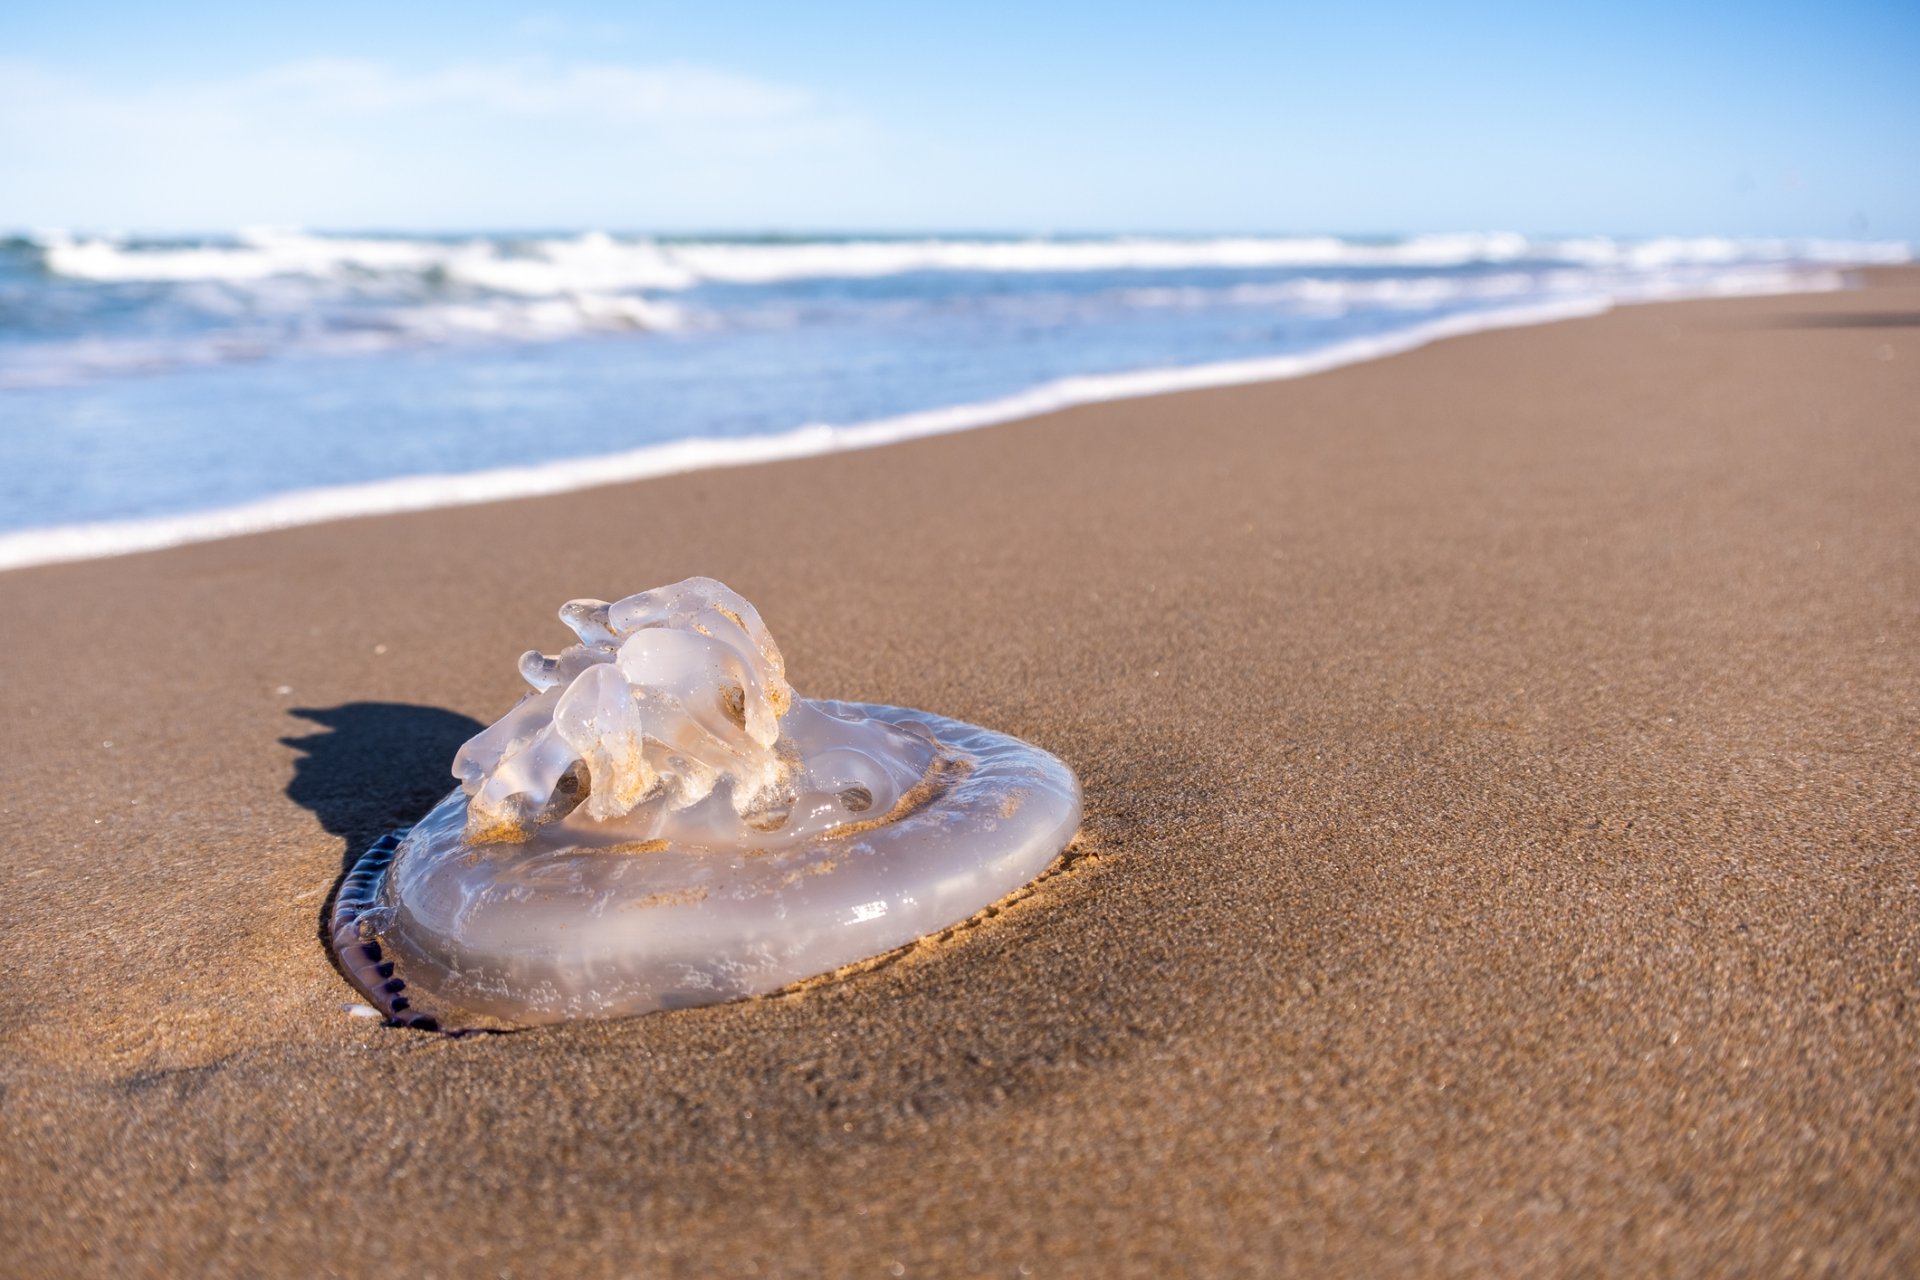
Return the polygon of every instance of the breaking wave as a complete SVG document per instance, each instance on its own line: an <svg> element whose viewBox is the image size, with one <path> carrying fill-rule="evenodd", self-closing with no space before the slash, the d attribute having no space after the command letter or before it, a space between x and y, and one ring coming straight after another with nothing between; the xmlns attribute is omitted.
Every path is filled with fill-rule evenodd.
<svg viewBox="0 0 1920 1280"><path fill-rule="evenodd" d="M350 281L398 273L529 297L634 290L678 291L706 283L762 284L803 279L857 279L920 272L1062 272L1311 267L1452 267L1523 262L1634 269L1761 262L1898 263L1912 260L1912 249L1904 242L1710 238L1623 240L1605 237L1538 239L1512 233L1424 235L1389 241L1335 237L851 239L768 242L617 237L601 232L550 238L474 237L468 239L340 237L281 231L249 231L226 243L173 244L49 234L37 238L48 272L73 279L106 282L248 282L287 276Z"/></svg>

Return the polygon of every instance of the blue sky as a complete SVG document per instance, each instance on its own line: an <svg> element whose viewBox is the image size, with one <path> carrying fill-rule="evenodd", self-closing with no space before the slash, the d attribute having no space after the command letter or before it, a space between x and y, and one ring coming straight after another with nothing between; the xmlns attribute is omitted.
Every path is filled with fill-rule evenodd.
<svg viewBox="0 0 1920 1280"><path fill-rule="evenodd" d="M0 226L199 230L262 224L325 228L1387 232L1478 229L1621 234L1762 234L1920 238L1920 4L1810 4L1437 7L1410 3L1158 6L978 3L912 10L894 3L379 6L351 1L317 7L44 5L0 19Z"/></svg>

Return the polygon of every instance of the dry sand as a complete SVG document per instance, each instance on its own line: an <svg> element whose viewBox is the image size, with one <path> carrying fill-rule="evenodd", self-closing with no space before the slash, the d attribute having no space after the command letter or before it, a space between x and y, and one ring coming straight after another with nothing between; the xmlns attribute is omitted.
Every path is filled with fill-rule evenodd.
<svg viewBox="0 0 1920 1280"><path fill-rule="evenodd" d="M124 559L0 574L6 744L0 764L0 1268L13 1274L870 1275L1647 1271L1914 1273L1920 1237L1920 275L1892 271L1861 293L1666 305L1464 340L1303 381L1134 401L854 455L681 477L560 498L323 526ZM1085 855L988 919L831 983L729 1007L459 1041L355 1020L317 929L343 858L438 795L454 745L512 702L518 651L563 637L551 610L569 595L615 595L700 572L722 577L761 606L804 692L917 705L1020 734L1065 756L1086 783Z"/></svg>

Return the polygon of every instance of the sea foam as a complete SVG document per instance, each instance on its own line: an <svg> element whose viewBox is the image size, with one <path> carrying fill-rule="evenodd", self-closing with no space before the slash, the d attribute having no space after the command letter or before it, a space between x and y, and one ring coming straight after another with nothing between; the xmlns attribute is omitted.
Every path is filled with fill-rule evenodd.
<svg viewBox="0 0 1920 1280"><path fill-rule="evenodd" d="M244 231L232 245L171 246L50 233L42 238L45 265L54 274L79 279L116 282L255 281L281 276L352 279L382 273L433 273L436 278L527 297L623 290L684 290L706 282L760 284L801 279L866 278L920 272L1067 272L1314 267L1445 267L1522 262L1640 268L1758 262L1898 263L1911 260L1911 248L1902 242L1760 239L1710 237L1622 240L1606 237L1543 239L1508 233L1425 235L1390 241L1316 236L1277 237L947 238L822 240L809 242L671 241L591 232L572 237L436 239L322 237L297 231Z"/></svg>

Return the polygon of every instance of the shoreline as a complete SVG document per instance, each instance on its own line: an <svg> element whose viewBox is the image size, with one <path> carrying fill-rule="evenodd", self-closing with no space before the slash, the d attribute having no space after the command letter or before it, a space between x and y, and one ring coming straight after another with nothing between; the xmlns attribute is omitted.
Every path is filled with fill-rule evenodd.
<svg viewBox="0 0 1920 1280"><path fill-rule="evenodd" d="M808 424L765 437L677 439L611 454L463 473L418 475L282 493L225 507L167 515L79 523L0 532L0 571L120 556L347 519L409 513L584 491L657 478L860 450L981 427L1003 425L1074 407L1198 390L1290 380L1402 354L1450 338L1591 317L1619 307L1724 297L1770 297L1842 291L1867 268L1800 265L1792 283L1724 292L1678 292L1647 297L1579 297L1449 315L1380 335L1345 340L1310 351L1251 359L1065 377L988 401L929 409L850 425Z"/></svg>
<svg viewBox="0 0 1920 1280"><path fill-rule="evenodd" d="M1083 405L1014 426L554 496L351 520L0 575L1 716L12 728L0 765L0 1250L18 1274L291 1276L383 1266L402 1274L920 1275L1913 1273L1920 1268L1920 1016L1920 431L1920 268L1868 273L1859 291L1674 303L1477 335L1303 378ZM1086 798L1073 862L960 929L788 994L629 1019L451 1040L365 1020L321 939L323 905L350 860L447 793L454 750L523 692L514 655L563 643L559 602L669 582L708 573L755 602L801 695L908 706L1016 735L1069 763Z"/></svg>

